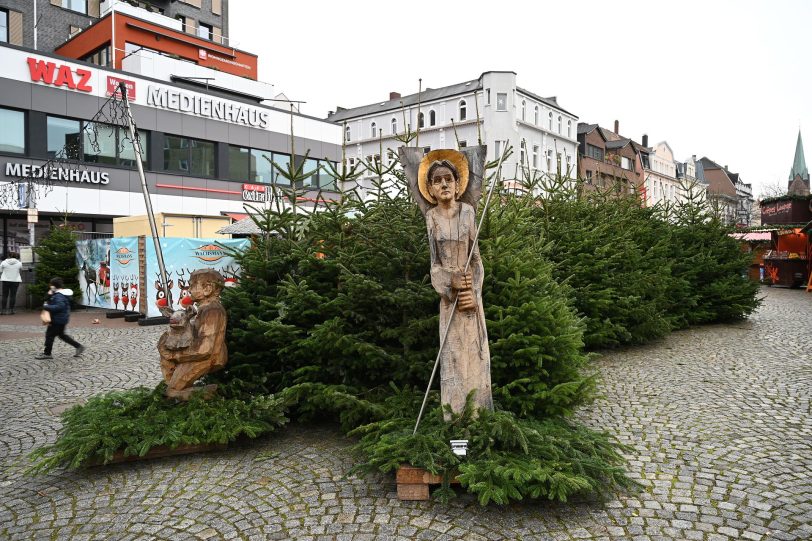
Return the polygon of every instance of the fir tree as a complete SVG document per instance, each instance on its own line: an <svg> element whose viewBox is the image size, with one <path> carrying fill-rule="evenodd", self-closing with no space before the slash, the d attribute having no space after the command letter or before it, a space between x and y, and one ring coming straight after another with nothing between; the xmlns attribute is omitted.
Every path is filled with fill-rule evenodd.
<svg viewBox="0 0 812 541"><path fill-rule="evenodd" d="M79 269L76 262L76 239L68 227L66 221L62 224L53 225L47 235L34 250L36 257L35 280L29 287L29 292L33 297L35 301L45 299L51 278L59 277L63 279L64 287L73 290L72 302L77 302L82 298L82 293L79 283Z"/></svg>

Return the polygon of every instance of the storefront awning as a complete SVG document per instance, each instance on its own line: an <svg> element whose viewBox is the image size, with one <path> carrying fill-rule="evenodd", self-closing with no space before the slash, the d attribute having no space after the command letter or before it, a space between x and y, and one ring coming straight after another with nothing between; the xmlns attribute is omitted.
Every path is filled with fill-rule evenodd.
<svg viewBox="0 0 812 541"><path fill-rule="evenodd" d="M235 222L237 222L244 219L248 217L248 214L244 213L223 212L223 214L229 217Z"/></svg>
<svg viewBox="0 0 812 541"><path fill-rule="evenodd" d="M771 232L749 232L747 233L731 233L730 236L739 240L750 242L769 241L771 240L772 236Z"/></svg>

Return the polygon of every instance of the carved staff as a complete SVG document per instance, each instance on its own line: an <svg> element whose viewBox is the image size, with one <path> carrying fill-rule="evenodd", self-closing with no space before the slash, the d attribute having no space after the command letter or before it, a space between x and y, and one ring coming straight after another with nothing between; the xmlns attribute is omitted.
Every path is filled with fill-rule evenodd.
<svg viewBox="0 0 812 541"><path fill-rule="evenodd" d="M441 341L430 378L412 435L416 433L426 405L428 397L439 363L456 310L459 298L459 293L458 291L452 306L450 315L442 335ZM471 244L463 273L468 271L474 250L477 245L479 234L486 214L488 209L494 187L501 182L501 168L503 161L507 155L508 143L506 140L504 150L497 164L497 174L488 191L484 207L479 220L473 242Z"/></svg>

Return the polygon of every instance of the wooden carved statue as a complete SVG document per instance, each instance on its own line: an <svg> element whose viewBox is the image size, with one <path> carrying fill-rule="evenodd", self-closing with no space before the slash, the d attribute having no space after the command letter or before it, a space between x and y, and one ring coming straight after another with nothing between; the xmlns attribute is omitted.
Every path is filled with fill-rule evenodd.
<svg viewBox="0 0 812 541"><path fill-rule="evenodd" d="M485 158L485 146L468 147L462 152L451 150L434 150L423 157L421 149L404 147L399 150L400 159L404 166L411 193L426 218L431 258L431 282L440 297L440 323L441 347L440 357L441 402L450 406L453 412L462 412L469 392L474 391L474 403L477 408L493 409L488 339L482 301L483 268L476 240L476 227L475 210L481 193ZM444 343L443 336L447 327L448 331Z"/></svg>
<svg viewBox="0 0 812 541"><path fill-rule="evenodd" d="M227 318L219 297L224 285L223 277L214 269L203 269L192 272L189 282L189 293L197 308L177 311L170 316L170 329L163 334L159 340L158 345L161 361L161 367L167 386L166 396L187 401L194 389L193 385L200 377L223 368L226 364L228 356L225 340L225 333ZM205 388L205 396L211 396L217 388L213 384Z"/></svg>

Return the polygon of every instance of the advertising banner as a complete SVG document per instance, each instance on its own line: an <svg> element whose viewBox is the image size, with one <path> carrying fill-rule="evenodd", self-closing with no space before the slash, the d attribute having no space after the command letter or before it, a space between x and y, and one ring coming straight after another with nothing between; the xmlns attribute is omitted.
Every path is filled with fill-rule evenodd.
<svg viewBox="0 0 812 541"><path fill-rule="evenodd" d="M82 295L80 305L104 308L111 308L110 246L112 238L81 240L76 242L76 262L79 269L79 282Z"/></svg>
<svg viewBox="0 0 812 541"><path fill-rule="evenodd" d="M126 310L137 311L139 299L139 270L138 237L112 238L110 243L111 289L111 301L108 307L118 310Z"/></svg>
<svg viewBox="0 0 812 541"><path fill-rule="evenodd" d="M189 295L189 279L192 271L205 268L216 269L223 277L227 288L237 285L241 271L231 254L235 251L244 251L249 245L249 240L243 239L161 238L161 243L170 295L166 298L153 243L149 240L146 245L147 274L146 279L147 317L161 316L159 308L166 306L176 310L190 306L192 301Z"/></svg>

